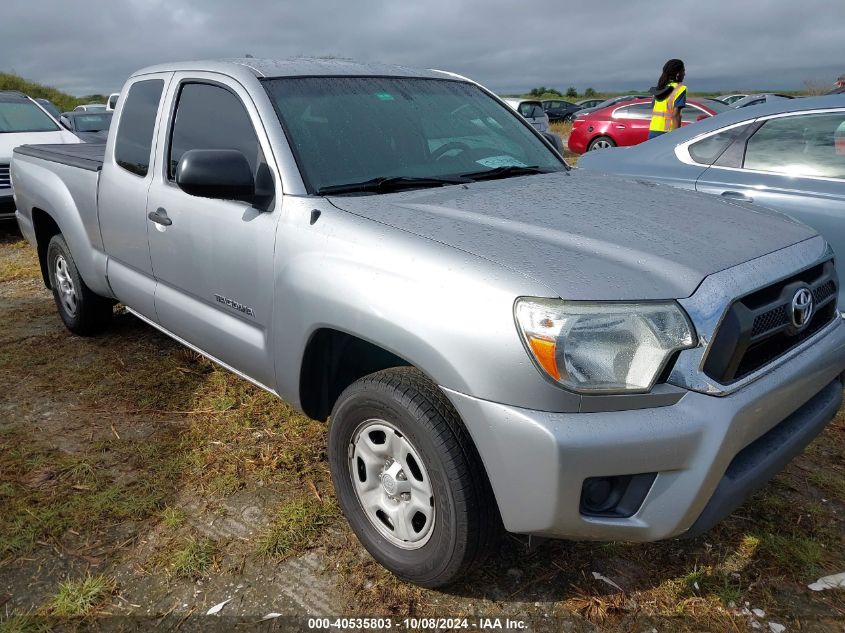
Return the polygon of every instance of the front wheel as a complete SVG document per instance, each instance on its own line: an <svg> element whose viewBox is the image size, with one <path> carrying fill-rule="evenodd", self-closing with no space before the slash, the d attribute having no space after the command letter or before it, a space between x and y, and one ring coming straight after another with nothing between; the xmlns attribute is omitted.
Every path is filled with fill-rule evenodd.
<svg viewBox="0 0 845 633"><path fill-rule="evenodd" d="M113 303L90 290L81 277L65 240L61 234L56 234L50 241L47 248L47 262L49 279L57 309L66 327L75 334L86 336L97 334L106 328L112 315Z"/></svg>
<svg viewBox="0 0 845 633"><path fill-rule="evenodd" d="M501 532L501 520L481 460L458 415L441 390L418 370L406 367L383 370L360 379L345 390L333 409L329 431L329 461L339 503L358 539L377 561L401 578L425 587L443 586L468 573L487 557Z"/></svg>
<svg viewBox="0 0 845 633"><path fill-rule="evenodd" d="M589 145L587 149L588 153L590 151L605 149L609 148L616 147L616 143L610 138L605 136L601 136L592 140Z"/></svg>

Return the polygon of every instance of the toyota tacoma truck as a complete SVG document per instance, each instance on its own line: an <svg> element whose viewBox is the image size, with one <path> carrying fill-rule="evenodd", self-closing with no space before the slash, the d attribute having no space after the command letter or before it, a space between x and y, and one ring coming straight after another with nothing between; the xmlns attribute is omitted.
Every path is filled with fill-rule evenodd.
<svg viewBox="0 0 845 633"><path fill-rule="evenodd" d="M845 355L845 326L836 306L838 282L829 245L809 227L734 202L570 169L548 140L488 90L453 73L333 60L246 60L167 64L139 70L124 85L106 145L34 145L15 148L11 171L21 231L38 252L43 278L69 331L86 336L106 328L116 302L147 323L319 420L328 420L328 457L339 504L360 541L377 560L402 578L431 588L451 582L482 562L502 531L564 539L649 541L703 533L740 504L819 434L840 406Z"/></svg>

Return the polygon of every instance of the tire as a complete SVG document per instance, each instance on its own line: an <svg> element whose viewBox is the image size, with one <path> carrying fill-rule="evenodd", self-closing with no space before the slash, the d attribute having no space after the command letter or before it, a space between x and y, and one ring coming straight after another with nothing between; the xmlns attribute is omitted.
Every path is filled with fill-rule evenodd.
<svg viewBox="0 0 845 633"><path fill-rule="evenodd" d="M330 467L340 506L361 543L377 561L401 579L429 588L439 587L454 582L474 569L490 554L502 532L501 519L484 469L474 444L455 410L440 389L419 371L408 367L399 367L368 375L349 386L341 395L332 412L328 441ZM392 464L386 456L398 457Z"/></svg>
<svg viewBox="0 0 845 633"><path fill-rule="evenodd" d="M75 334L89 336L102 332L108 325L112 315L113 302L92 292L82 280L66 242L60 233L50 239L47 250L47 259L48 273L54 299L60 316L66 327Z"/></svg>
<svg viewBox="0 0 845 633"><path fill-rule="evenodd" d="M593 139L588 146L587 151L592 151L609 148L616 147L616 143L609 137L605 136L600 136Z"/></svg>

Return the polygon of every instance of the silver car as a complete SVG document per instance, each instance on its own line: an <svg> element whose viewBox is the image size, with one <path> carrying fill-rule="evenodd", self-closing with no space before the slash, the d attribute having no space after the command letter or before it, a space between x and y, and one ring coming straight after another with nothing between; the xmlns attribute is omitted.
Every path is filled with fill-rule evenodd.
<svg viewBox="0 0 845 633"><path fill-rule="evenodd" d="M534 128L540 132L549 132L549 118L544 109L541 100L529 100L521 99L507 98L502 100L527 120Z"/></svg>
<svg viewBox="0 0 845 633"><path fill-rule="evenodd" d="M845 274L842 257L845 253L845 94L793 100L781 100L752 108L729 112L649 141L637 146L587 154L580 159L577 167L654 181L713 194L734 200L778 210L819 230L840 256L837 261L840 278ZM845 294L840 290L839 305L845 305Z"/></svg>

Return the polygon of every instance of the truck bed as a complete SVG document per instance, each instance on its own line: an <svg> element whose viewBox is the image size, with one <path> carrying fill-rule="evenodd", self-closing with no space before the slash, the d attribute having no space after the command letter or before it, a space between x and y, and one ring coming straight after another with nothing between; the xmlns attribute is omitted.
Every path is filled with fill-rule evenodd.
<svg viewBox="0 0 845 633"><path fill-rule="evenodd" d="M56 163L72 166L91 171L100 171L104 160L105 143L79 143L77 144L52 144L24 145L14 148L13 152L21 155L34 157Z"/></svg>

